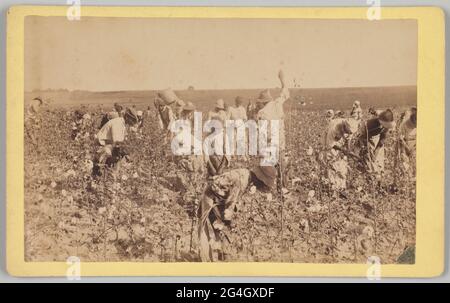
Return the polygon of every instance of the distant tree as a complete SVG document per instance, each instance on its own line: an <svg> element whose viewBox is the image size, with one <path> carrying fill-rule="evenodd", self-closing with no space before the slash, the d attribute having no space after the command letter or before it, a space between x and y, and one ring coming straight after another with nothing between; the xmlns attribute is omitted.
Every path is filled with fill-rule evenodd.
<svg viewBox="0 0 450 303"><path fill-rule="evenodd" d="M189 85L188 90L192 91L195 90L194 86L190 86Z"/></svg>

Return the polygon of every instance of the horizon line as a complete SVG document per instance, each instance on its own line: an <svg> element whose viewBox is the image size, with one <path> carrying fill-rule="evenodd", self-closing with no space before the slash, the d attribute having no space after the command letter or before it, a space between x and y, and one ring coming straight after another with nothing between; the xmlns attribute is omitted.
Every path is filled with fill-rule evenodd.
<svg viewBox="0 0 450 303"><path fill-rule="evenodd" d="M246 90L256 90L275 89L279 89L282 87L256 88L197 88L191 89L187 88L179 89L175 89L168 87L163 89L134 89L112 90L94 90L74 89L56 88L36 89L25 91L23 92L28 93L38 92L55 91L79 92L100 93L125 92L145 92L162 91L167 89L171 89L176 92L183 91L207 91ZM384 88L407 87L417 87L417 84L404 84L402 85L390 85L368 86L353 86L331 87L288 87L288 89L297 90L330 89L334 89L367 88Z"/></svg>

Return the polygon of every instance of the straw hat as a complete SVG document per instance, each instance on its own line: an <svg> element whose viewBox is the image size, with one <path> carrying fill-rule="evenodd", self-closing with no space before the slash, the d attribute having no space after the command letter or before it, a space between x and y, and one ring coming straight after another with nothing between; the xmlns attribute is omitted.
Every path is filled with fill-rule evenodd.
<svg viewBox="0 0 450 303"><path fill-rule="evenodd" d="M261 91L259 96L257 100L258 103L267 103L273 100L269 89L265 89L267 90Z"/></svg>
<svg viewBox="0 0 450 303"><path fill-rule="evenodd" d="M333 117L334 115L334 111L332 109L328 109L330 110L327 110L326 115L328 117Z"/></svg>
<svg viewBox="0 0 450 303"><path fill-rule="evenodd" d="M355 100L353 104L354 107L359 107L360 105L360 101L359 100Z"/></svg>
<svg viewBox="0 0 450 303"><path fill-rule="evenodd" d="M393 112L389 109L387 109L378 115L378 120L379 118L380 123L384 128L391 129L395 127L395 124Z"/></svg>
<svg viewBox="0 0 450 303"><path fill-rule="evenodd" d="M223 99L219 99L216 101L216 105L215 107L216 109L220 109L225 110L225 106L224 101Z"/></svg>
<svg viewBox="0 0 450 303"><path fill-rule="evenodd" d="M255 168L251 171L256 175L257 179L264 183L268 188L272 188L274 185L277 175L277 170L272 166L259 166Z"/></svg>

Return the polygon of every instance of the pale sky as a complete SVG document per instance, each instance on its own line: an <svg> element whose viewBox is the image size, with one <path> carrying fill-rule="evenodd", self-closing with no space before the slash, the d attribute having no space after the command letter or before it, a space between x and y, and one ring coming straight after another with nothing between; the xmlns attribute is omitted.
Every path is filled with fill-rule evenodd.
<svg viewBox="0 0 450 303"><path fill-rule="evenodd" d="M185 89L192 85L197 89L260 88L280 86L276 77L279 69L283 69L291 87L296 83L305 88L416 85L417 77L417 23L413 20L370 21L366 20L220 19L173 19L83 18L79 21L70 21L62 17L27 17L25 24L25 90L42 89L59 89L103 91L163 89L169 87L176 89Z"/></svg>

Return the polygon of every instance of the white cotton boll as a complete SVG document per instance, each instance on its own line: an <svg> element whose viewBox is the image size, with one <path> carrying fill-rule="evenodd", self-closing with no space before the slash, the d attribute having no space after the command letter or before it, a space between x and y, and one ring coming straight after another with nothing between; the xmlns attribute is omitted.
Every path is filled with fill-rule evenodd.
<svg viewBox="0 0 450 303"><path fill-rule="evenodd" d="M135 179L139 177L138 173L136 171L133 175L133 179L134 177Z"/></svg>
<svg viewBox="0 0 450 303"><path fill-rule="evenodd" d="M370 226L366 226L363 230L363 234L370 238L372 238L374 234L374 229Z"/></svg>
<svg viewBox="0 0 450 303"><path fill-rule="evenodd" d="M67 191L63 189L61 192L62 196L65 197L67 196Z"/></svg>
<svg viewBox="0 0 450 303"><path fill-rule="evenodd" d="M307 152L306 152L308 156L312 156L314 152L313 148L310 146L307 150Z"/></svg>
<svg viewBox="0 0 450 303"><path fill-rule="evenodd" d="M98 213L101 215L105 213L107 209L105 208L107 207L102 207L98 209Z"/></svg>
<svg viewBox="0 0 450 303"><path fill-rule="evenodd" d="M266 197L267 201L269 201L269 202L273 200L273 197L271 193L268 193Z"/></svg>
<svg viewBox="0 0 450 303"><path fill-rule="evenodd" d="M55 188L57 185L58 184L54 181L52 181L50 185L52 187L50 188Z"/></svg>
<svg viewBox="0 0 450 303"><path fill-rule="evenodd" d="M252 195L256 193L256 186L251 186L249 193Z"/></svg>
<svg viewBox="0 0 450 303"><path fill-rule="evenodd" d="M308 193L308 199L310 199L314 198L315 194L315 191L314 190L310 190Z"/></svg>
<svg viewBox="0 0 450 303"><path fill-rule="evenodd" d="M232 210L228 209L227 208L224 212L224 219L228 221L232 219L233 215L234 214Z"/></svg>
<svg viewBox="0 0 450 303"><path fill-rule="evenodd" d="M122 181L127 181L128 180L128 176L126 175L122 175L122 178L121 176Z"/></svg>

